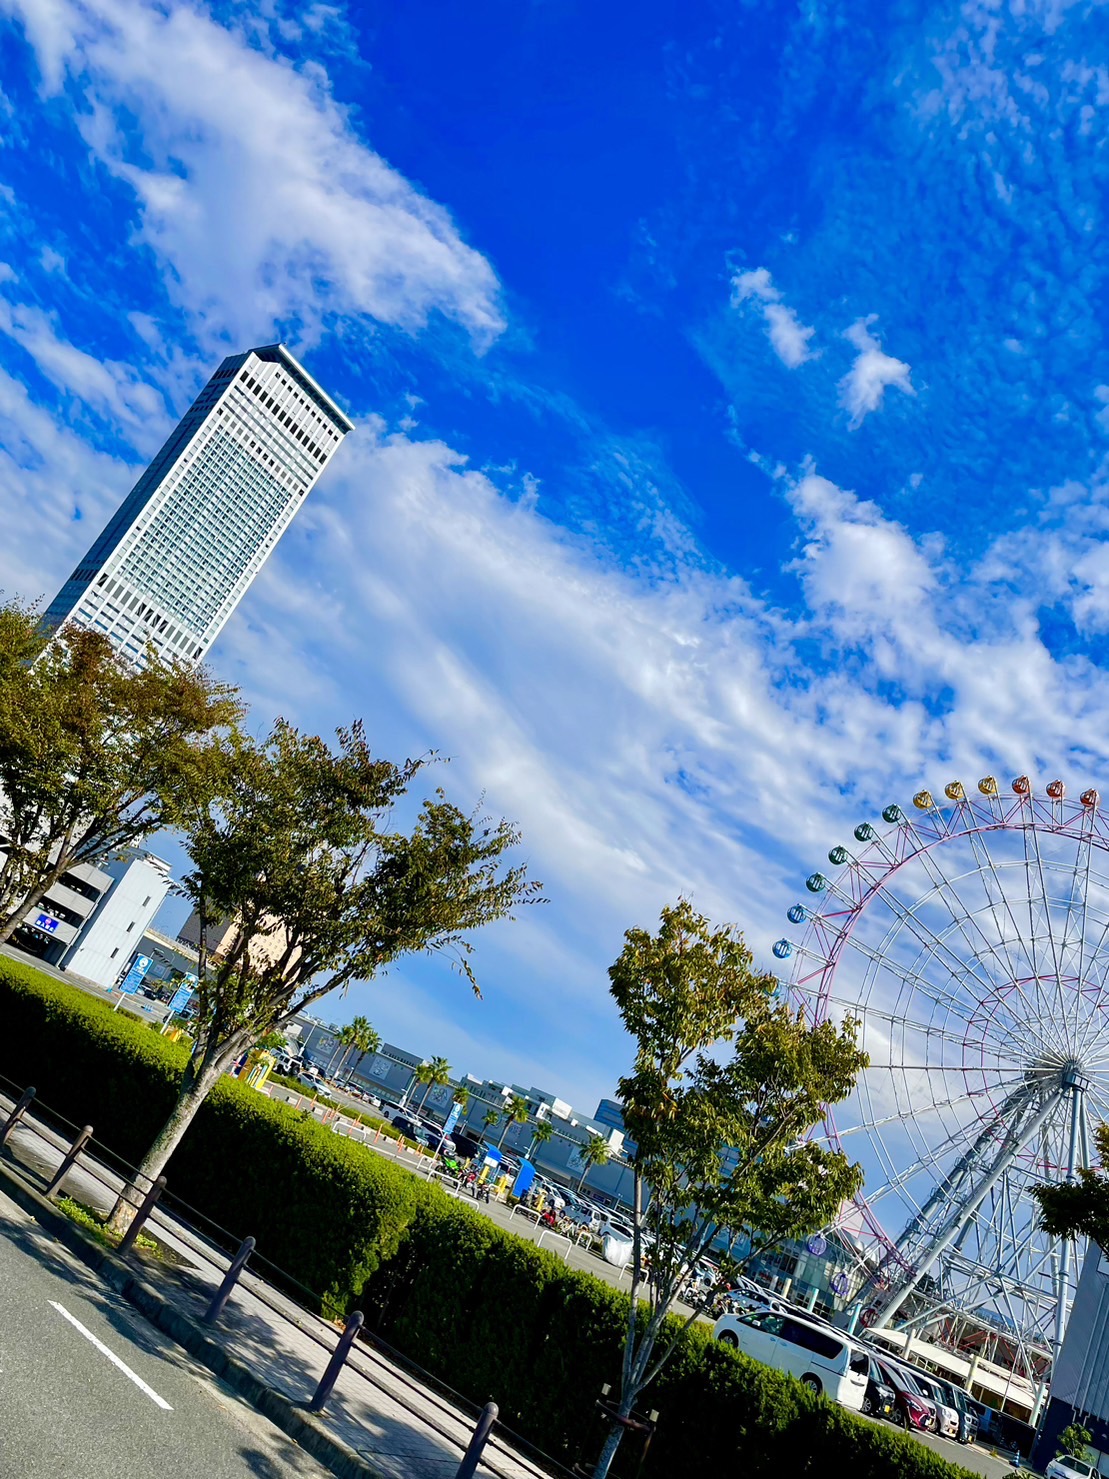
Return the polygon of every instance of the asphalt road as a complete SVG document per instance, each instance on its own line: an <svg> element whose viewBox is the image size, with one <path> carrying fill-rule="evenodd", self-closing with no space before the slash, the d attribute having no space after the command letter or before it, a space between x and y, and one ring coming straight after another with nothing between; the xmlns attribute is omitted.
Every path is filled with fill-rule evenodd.
<svg viewBox="0 0 1109 1479"><path fill-rule="evenodd" d="M328 1471L206 1372L75 1262L14 1204L0 1194L0 1479L217 1479L328 1479Z"/></svg>

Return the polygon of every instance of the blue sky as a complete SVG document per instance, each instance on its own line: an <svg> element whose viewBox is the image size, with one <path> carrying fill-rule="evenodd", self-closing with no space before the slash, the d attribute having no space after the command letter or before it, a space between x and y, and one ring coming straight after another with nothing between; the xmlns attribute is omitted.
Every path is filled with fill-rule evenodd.
<svg viewBox="0 0 1109 1479"><path fill-rule="evenodd" d="M412 963L334 1006L336 1019L364 1011L391 1039L471 1072L547 1086L585 1105L610 1089L629 1056L605 990L623 932L684 891L716 919L737 921L764 959L805 876L858 820L953 775L1063 774L1075 789L1104 777L1109 730L1105 191L1109 50L1099 4L501 4L155 6L141 0L4 0L0 308L0 587L50 596L223 353L282 337L359 424L213 652L213 666L243 686L260 726L277 712L325 730L360 712L383 753L443 752L449 793L518 819L551 902L480 940L481 1003L441 963Z"/></svg>

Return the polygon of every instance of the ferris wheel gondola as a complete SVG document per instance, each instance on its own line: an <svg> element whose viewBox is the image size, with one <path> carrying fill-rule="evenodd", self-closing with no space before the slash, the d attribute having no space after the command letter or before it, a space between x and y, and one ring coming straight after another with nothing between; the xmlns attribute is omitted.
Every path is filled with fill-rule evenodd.
<svg viewBox="0 0 1109 1479"><path fill-rule="evenodd" d="M1109 825L1093 789L1070 801L1060 780L1039 794L1024 775L1006 792L989 776L972 793L953 780L939 799L922 789L908 811L891 804L879 826L863 821L854 829L855 846L831 848L829 873L815 872L807 880L808 898L787 913L801 935L775 944L775 956L792 962L790 993L811 1020L857 1018L871 1061L851 1101L826 1120L824 1134L865 1165L867 1187L841 1220L859 1252L853 1295L875 1326L925 1325L957 1314L980 1319L1011 1333L1025 1352L1058 1350L1074 1290L1073 1248L1040 1230L1032 1189L1038 1183L1071 1179L1091 1161L1092 1124L1109 1118Z"/></svg>

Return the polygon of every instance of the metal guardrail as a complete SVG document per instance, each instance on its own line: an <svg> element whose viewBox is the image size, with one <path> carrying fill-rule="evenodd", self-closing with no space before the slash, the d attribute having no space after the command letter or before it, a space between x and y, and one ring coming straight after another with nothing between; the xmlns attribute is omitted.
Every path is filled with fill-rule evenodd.
<svg viewBox="0 0 1109 1479"><path fill-rule="evenodd" d="M253 1238L239 1239L180 1198L165 1192L166 1177L152 1181L117 1253L130 1254L142 1227L157 1206L156 1218L169 1222L168 1234L212 1265L227 1260L225 1276L204 1317L209 1324L218 1319L238 1283L269 1310L328 1352L328 1365L314 1396L324 1405L344 1364L391 1400L402 1400L397 1389L408 1389L424 1403L439 1411L443 1420L470 1420L477 1424L463 1458L464 1464L492 1407L493 1418L478 1447L482 1467L496 1479L510 1479L496 1458L531 1467L534 1479L572 1479L572 1471L500 1421L495 1403L481 1408L411 1360L377 1334L365 1331L362 1311L348 1341L345 1330L336 1347L332 1328L314 1312L325 1303L321 1295L257 1252ZM81 1139L65 1173L80 1159L80 1169L117 1199L121 1189L108 1178L96 1151L117 1179L133 1182L141 1173L92 1136L43 1103L32 1088L23 1090L1 1074L0 1082L19 1095L0 1131L0 1149L17 1125L63 1155L63 1161ZM434 1418L410 1408L414 1420L456 1448L463 1449L466 1442ZM276 1277L276 1288L245 1267L248 1259L271 1270ZM309 1317L308 1324L296 1318L279 1303L278 1289ZM68 1143L57 1130L38 1121L39 1114L78 1134ZM57 1170L51 1183L41 1176L44 1186L62 1186ZM336 1366L328 1389L319 1396L332 1366ZM500 1456L495 1452L499 1438L508 1448ZM309 1297L306 1301L295 1300L294 1289ZM207 1225L208 1237L191 1223ZM458 1475L476 1472L459 1468ZM28 1117L33 1104L37 1118ZM342 1359L335 1364L341 1346Z"/></svg>

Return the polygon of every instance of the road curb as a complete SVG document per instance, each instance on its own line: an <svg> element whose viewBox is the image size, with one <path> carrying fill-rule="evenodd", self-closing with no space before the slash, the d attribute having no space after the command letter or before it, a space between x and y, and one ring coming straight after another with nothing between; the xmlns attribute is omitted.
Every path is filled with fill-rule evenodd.
<svg viewBox="0 0 1109 1479"><path fill-rule="evenodd" d="M189 1316L176 1309L130 1265L71 1220L30 1185L8 1163L0 1159L0 1189L163 1334L171 1338L340 1479L385 1479L382 1471L334 1435L295 1402L263 1384L243 1362L228 1353L211 1334Z"/></svg>

